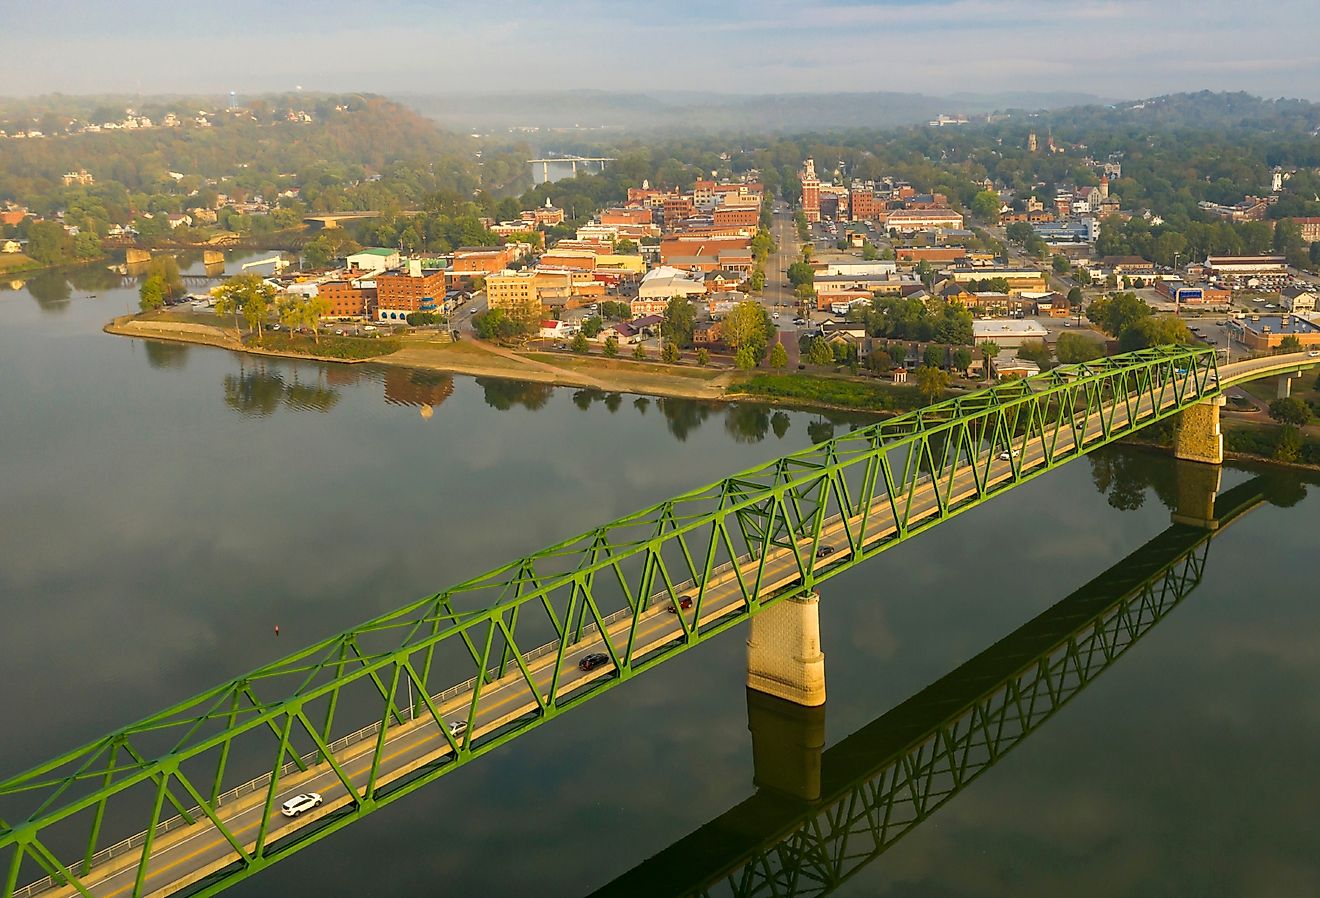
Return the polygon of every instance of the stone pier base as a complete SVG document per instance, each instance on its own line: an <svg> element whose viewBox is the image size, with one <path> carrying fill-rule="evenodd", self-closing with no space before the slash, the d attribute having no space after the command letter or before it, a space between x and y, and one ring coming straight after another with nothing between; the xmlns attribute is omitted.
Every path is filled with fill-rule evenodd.
<svg viewBox="0 0 1320 898"><path fill-rule="evenodd" d="M1224 397L1218 396L1189 407L1183 411L1175 442L1175 456L1179 459L1216 465L1223 464L1223 438L1220 426L1220 408L1226 403Z"/></svg>
<svg viewBox="0 0 1320 898"><path fill-rule="evenodd" d="M819 594L790 597L759 613L751 619L747 648L748 667L747 684L749 688L801 705L812 706L822 705L826 701L824 659L820 644L819 613Z"/></svg>

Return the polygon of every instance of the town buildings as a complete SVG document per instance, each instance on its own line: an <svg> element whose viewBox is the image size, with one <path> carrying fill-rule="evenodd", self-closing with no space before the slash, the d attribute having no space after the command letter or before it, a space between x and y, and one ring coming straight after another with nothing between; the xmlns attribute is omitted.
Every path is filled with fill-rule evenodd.
<svg viewBox="0 0 1320 898"><path fill-rule="evenodd" d="M1205 260L1204 267L1206 275L1216 282L1234 289L1255 288L1278 289L1287 281L1288 274L1285 256L1261 255L1252 256L1242 255L1238 256L1210 256Z"/></svg>

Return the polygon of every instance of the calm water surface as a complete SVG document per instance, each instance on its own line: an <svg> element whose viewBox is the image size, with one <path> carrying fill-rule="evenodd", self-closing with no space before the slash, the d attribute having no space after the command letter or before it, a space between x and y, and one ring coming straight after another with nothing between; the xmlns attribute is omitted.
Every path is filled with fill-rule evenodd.
<svg viewBox="0 0 1320 898"><path fill-rule="evenodd" d="M846 429L851 421L749 407L703 405L390 370L251 360L231 353L108 337L100 325L135 306L135 291L89 270L72 282L51 274L0 294L0 770L4 777L274 658L422 595L650 503ZM1273 474L1277 505L1263 505L1213 541L1203 583L1167 620L996 767L835 891L841 895L1267 895L1320 893L1320 697L1320 605L1315 580L1320 499L1298 476ZM742 631L738 630L691 651L231 889L231 895L578 895L594 891L753 794ZM1170 459L1119 451L1064 467L829 582L821 608L827 668L826 746L835 744L1056 602L1168 527L1176 470ZM1225 489L1255 473L1225 468Z"/></svg>

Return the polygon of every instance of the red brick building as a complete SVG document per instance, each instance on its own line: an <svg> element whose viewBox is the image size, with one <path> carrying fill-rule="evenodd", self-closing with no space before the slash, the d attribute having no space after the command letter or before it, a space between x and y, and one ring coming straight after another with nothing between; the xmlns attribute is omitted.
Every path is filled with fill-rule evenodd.
<svg viewBox="0 0 1320 898"><path fill-rule="evenodd" d="M1293 219L1300 227L1302 239L1308 243L1313 243L1320 242L1320 217L1299 217Z"/></svg>
<svg viewBox="0 0 1320 898"><path fill-rule="evenodd" d="M804 168L801 174L802 194L802 208L808 222L820 222L819 193L820 183L814 169L814 159L807 159L804 163Z"/></svg>
<svg viewBox="0 0 1320 898"><path fill-rule="evenodd" d="M361 317L368 314L368 291L355 285L351 281L327 281L318 285L317 294L329 304L328 317L344 318L349 317Z"/></svg>
<svg viewBox="0 0 1320 898"><path fill-rule="evenodd" d="M746 227L755 228L759 220L759 209L751 206L743 207L736 206L728 207L722 205L716 207L712 213L714 226L719 227Z"/></svg>
<svg viewBox="0 0 1320 898"><path fill-rule="evenodd" d="M425 272L420 276L403 273L390 273L377 275L375 279L377 290L377 317L384 319L388 317L402 317L409 313L423 311L436 311L446 292L446 279L444 270Z"/></svg>

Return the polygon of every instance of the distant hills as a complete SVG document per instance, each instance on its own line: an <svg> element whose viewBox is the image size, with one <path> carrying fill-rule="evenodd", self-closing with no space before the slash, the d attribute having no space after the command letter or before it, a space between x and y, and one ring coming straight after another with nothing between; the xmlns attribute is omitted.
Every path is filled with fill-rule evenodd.
<svg viewBox="0 0 1320 898"><path fill-rule="evenodd" d="M971 116L1006 109L1042 110L1105 103L1095 95L1070 92L1020 92L993 94L964 93L943 97L912 93L882 92L747 95L665 91L641 93L577 90L522 93L400 94L394 97L448 128L461 131L502 131L513 128L605 130L667 130L780 132L851 128L872 128L919 124L942 114Z"/></svg>

